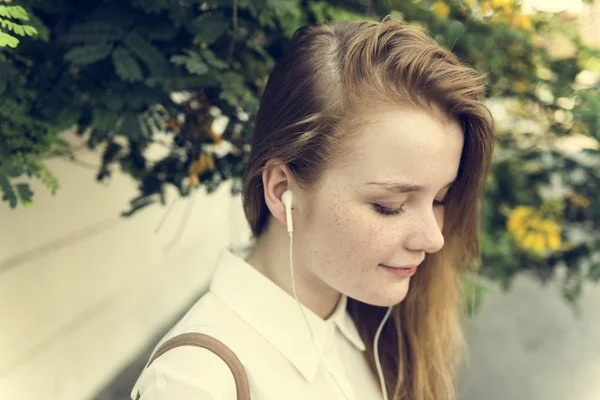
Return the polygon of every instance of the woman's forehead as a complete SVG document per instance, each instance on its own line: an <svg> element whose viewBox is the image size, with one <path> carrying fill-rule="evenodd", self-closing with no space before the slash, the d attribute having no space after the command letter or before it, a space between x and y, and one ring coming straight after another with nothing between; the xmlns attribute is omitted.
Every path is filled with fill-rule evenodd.
<svg viewBox="0 0 600 400"><path fill-rule="evenodd" d="M392 110L373 114L357 127L351 139L352 143L337 162L338 171L342 173L351 173L358 179L366 175L371 179L391 179L399 175L407 175L427 181L431 174L452 180L459 166L463 143L463 134L460 125L444 123L436 116L421 111L403 110Z"/></svg>

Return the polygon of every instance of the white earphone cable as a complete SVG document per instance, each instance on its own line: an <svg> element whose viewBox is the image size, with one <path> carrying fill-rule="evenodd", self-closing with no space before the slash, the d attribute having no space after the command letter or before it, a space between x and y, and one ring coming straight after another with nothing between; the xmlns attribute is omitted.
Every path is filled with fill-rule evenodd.
<svg viewBox="0 0 600 400"><path fill-rule="evenodd" d="M348 399L341 386L332 374L331 369L320 349L317 343L305 313L298 298L296 290L293 263L293 224L291 212L292 194L288 189L283 195L282 199L286 207L286 219L288 232L290 240L289 253L292 289L295 300L303 317L310 334L313 344L332 379L346 400ZM378 328L374 341L373 348L376 366L380 382L383 400L388 400L385 382L379 357L378 344L379 338L383 328L391 313L393 307L389 307L385 315Z"/></svg>
<svg viewBox="0 0 600 400"><path fill-rule="evenodd" d="M315 339L314 335L307 318L305 313L300 303L296 292L294 272L293 265L293 255L292 251L293 237L293 233L289 231L290 243L290 265L292 288L294 297L299 308L305 321L307 327L309 331L313 344L325 366L329 374L336 385L346 400L348 399L345 393L331 372L331 369L323 355Z"/></svg>
<svg viewBox="0 0 600 400"><path fill-rule="evenodd" d="M379 356L378 345L380 335L384 326L392 311L392 307L388 307L388 309L383 319L378 328L374 341L374 353L376 366L378 373L379 378L382 392L383 396L383 400L388 400L388 398L385 383L382 369Z"/></svg>

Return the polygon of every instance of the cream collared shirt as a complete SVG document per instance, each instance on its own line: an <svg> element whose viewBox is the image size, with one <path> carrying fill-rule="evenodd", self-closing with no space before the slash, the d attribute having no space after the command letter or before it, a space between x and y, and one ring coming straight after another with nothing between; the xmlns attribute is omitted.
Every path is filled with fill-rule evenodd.
<svg viewBox="0 0 600 400"><path fill-rule="evenodd" d="M375 400L381 398L378 380L371 373L364 355L365 347L350 316L346 311L347 298L343 297L330 318L324 320L305 307L305 312L319 346L331 369L332 374L344 392L345 397L329 375L314 346L304 320L294 298L247 263L242 257L225 248L221 253L209 290L166 335L157 345L179 334L187 332L200 332L213 336L227 345L240 358L248 376L252 400ZM131 393L133 400L140 391L141 400L236 400L234 378L224 362L208 350L194 347L180 347L165 353L140 375Z"/></svg>

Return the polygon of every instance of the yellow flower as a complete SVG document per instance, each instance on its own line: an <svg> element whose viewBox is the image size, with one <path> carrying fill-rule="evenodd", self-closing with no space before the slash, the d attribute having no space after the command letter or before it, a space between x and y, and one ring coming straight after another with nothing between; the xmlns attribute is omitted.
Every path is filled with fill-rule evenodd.
<svg viewBox="0 0 600 400"><path fill-rule="evenodd" d="M522 14L518 16L518 26L522 28L522 29L529 30L532 28L532 24L530 16L525 14Z"/></svg>
<svg viewBox="0 0 600 400"><path fill-rule="evenodd" d="M444 19L448 17L450 12L450 8L447 4L440 0L437 0L433 5L432 10L434 13Z"/></svg>
<svg viewBox="0 0 600 400"><path fill-rule="evenodd" d="M508 220L507 225L509 232L514 233L521 231L525 228L526 224L526 220L530 218L535 212L535 209L527 206L517 206L511 213Z"/></svg>
<svg viewBox="0 0 600 400"><path fill-rule="evenodd" d="M513 2L512 0L491 0L491 6L495 9L502 8L507 6L511 6Z"/></svg>
<svg viewBox="0 0 600 400"><path fill-rule="evenodd" d="M561 245L561 242L560 235L556 234L558 235L552 235L548 236L548 245L549 249L554 251L559 249Z"/></svg>
<svg viewBox="0 0 600 400"><path fill-rule="evenodd" d="M518 247L522 249L527 250L539 255L547 254L548 250L553 251L559 249L561 245L561 227L553 220L542 218L538 212L534 208L526 206L517 206L512 210L507 221L507 230L515 240Z"/></svg>
<svg viewBox="0 0 600 400"><path fill-rule="evenodd" d="M522 248L526 249L530 249L533 247L535 239L535 236L533 235L527 235L519 242L517 242L517 245Z"/></svg>
<svg viewBox="0 0 600 400"><path fill-rule="evenodd" d="M560 233L560 226L555 222L551 220L542 220L540 221L539 226L540 230L547 234L548 236L553 235L559 235Z"/></svg>
<svg viewBox="0 0 600 400"><path fill-rule="evenodd" d="M514 237L518 239L522 239L526 236L527 236L528 229L527 228L524 224L521 225L513 228L511 232Z"/></svg>
<svg viewBox="0 0 600 400"><path fill-rule="evenodd" d="M541 255L545 253L546 249L546 240L545 236L541 233L535 233L530 235L533 237L531 249L534 253Z"/></svg>

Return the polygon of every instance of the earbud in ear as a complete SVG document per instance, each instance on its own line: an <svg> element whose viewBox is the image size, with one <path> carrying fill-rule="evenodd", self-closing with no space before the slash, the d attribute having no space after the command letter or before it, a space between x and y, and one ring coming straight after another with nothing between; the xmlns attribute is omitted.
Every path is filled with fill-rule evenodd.
<svg viewBox="0 0 600 400"><path fill-rule="evenodd" d="M292 233L293 231L292 212L292 194L291 190L287 190L283 193L282 198L282 202L284 203L286 212L286 217L287 229L288 233Z"/></svg>

